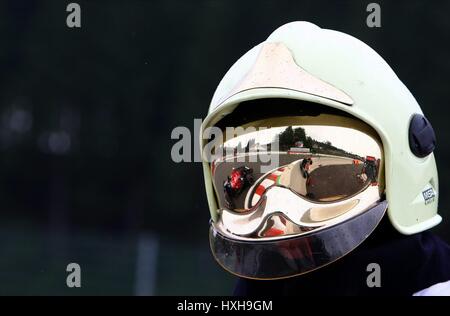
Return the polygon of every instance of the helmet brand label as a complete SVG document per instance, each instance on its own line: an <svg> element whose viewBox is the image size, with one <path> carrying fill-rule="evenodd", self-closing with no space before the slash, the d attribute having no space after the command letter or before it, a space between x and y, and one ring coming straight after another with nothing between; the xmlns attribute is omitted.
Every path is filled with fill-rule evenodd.
<svg viewBox="0 0 450 316"><path fill-rule="evenodd" d="M435 201L435 192L433 188L429 188L422 192L423 198L424 196L425 205L427 205Z"/></svg>

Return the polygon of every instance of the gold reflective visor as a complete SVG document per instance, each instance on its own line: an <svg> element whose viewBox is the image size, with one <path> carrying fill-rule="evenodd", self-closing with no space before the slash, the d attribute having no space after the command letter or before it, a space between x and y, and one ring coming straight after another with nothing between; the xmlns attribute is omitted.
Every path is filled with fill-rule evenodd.
<svg viewBox="0 0 450 316"><path fill-rule="evenodd" d="M218 205L218 220L211 226L211 245L216 259L228 270L241 276L255 278L281 278L312 270L337 259L359 245L376 226L386 210L387 205L383 200L384 185L383 172L383 152L381 143L375 131L362 122L350 117L326 114L315 116L280 117L255 121L242 125L238 132L226 135L221 142L216 143L216 152L211 164L211 172ZM295 254L284 255L297 248L293 244L305 244L306 240L311 253L302 250L302 258L309 262L305 267L295 260L282 269L277 269L269 259L259 259L255 255L274 256L284 262ZM340 248L324 257L327 247ZM255 269L241 262L243 260L253 260ZM345 246L336 238L345 236ZM360 229L355 229L355 221L359 223ZM271 266L264 270L260 264ZM296 269L288 269L293 263ZM313 239L316 244L310 244Z"/></svg>

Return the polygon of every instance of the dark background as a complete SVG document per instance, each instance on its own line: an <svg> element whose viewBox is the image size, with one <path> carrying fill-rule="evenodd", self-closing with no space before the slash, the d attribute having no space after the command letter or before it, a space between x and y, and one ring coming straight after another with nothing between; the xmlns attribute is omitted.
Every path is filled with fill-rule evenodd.
<svg viewBox="0 0 450 316"><path fill-rule="evenodd" d="M250 48L264 40L278 26L296 20L305 20L353 35L374 48L390 65L415 96L436 130L438 141L436 155L440 177L440 209L445 221L434 231L450 242L450 189L447 179L450 175L449 79L450 71L450 1L380 1L382 28L366 27L366 5L372 1L243 1L239 0L221 1L166 0L162 1L74 1L81 5L81 29L71 29L66 26L66 5L72 1L41 1L1 0L0 7L0 294L230 294L235 279L217 267L210 254L207 236L209 217L200 163L172 163L170 153L173 142L170 137L173 128L184 125L193 131L193 119L205 117L210 100L218 83L229 67ZM82 270L82 286L79 290L66 288L66 265L71 262L79 263ZM385 115L395 115L395 109Z"/></svg>

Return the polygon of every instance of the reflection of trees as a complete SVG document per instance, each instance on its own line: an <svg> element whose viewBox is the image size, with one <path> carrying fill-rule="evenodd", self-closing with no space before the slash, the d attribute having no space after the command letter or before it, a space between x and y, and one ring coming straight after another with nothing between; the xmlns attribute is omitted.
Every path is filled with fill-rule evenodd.
<svg viewBox="0 0 450 316"><path fill-rule="evenodd" d="M303 143L304 147L308 148L312 148L313 142L312 138L306 135L305 129L301 127L298 127L294 129L290 126L280 133L278 138L279 140L279 144L280 150L285 151L289 150L291 147L295 146L295 143L299 141Z"/></svg>
<svg viewBox="0 0 450 316"><path fill-rule="evenodd" d="M333 155L337 155L347 157L355 159L361 159L361 157L352 153L346 151L340 148L335 147L330 141L323 142L313 139L309 136L307 136L305 129L301 127L293 128L289 125L285 130L278 135L279 145L280 150L286 151L295 146L295 143L299 141L302 142L305 148L309 148L312 153L316 153Z"/></svg>
<svg viewBox="0 0 450 316"><path fill-rule="evenodd" d="M290 126L280 133L279 138L279 146L280 150L285 151L290 150L288 149L294 145L294 132L292 127Z"/></svg>
<svg viewBox="0 0 450 316"><path fill-rule="evenodd" d="M297 141L303 143L303 147L309 149L311 153L334 155L356 159L362 159L362 157L334 146L331 141L319 141L314 139L307 135L305 129L301 127L292 128L294 127L288 125L285 130L277 134L272 141L274 142L278 142L280 151L287 151L296 146ZM255 138L251 138L246 141L243 141L234 146L223 146L224 153L231 154L238 152L241 153L246 153L259 150L261 144L256 142ZM263 150L271 151L271 144L263 144L267 147Z"/></svg>
<svg viewBox="0 0 450 316"><path fill-rule="evenodd" d="M361 159L361 157L350 152L348 152L340 148L338 148L332 145L333 144L329 141L321 142L320 141L312 140L313 144L313 151L316 153L326 154L331 155L335 155L352 158L353 159Z"/></svg>

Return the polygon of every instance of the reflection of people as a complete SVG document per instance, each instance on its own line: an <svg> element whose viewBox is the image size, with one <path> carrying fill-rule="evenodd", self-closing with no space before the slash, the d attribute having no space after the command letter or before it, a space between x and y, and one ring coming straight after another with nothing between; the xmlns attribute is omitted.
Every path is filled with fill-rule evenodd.
<svg viewBox="0 0 450 316"><path fill-rule="evenodd" d="M396 295L433 294L431 286L445 281L439 288L450 295L450 246L428 231L442 220L437 211L438 194L436 165L434 158L435 136L430 123L422 114L416 101L382 58L360 41L339 32L327 30L305 22L294 22L277 29L266 42L257 46L236 62L218 86L204 128L208 128L224 117L234 126L241 117L233 116L233 112L248 115L261 115L258 119L268 120L282 116L284 120L299 113L313 109L325 114L340 113L328 117L326 124L340 126L344 117L350 116L356 121L378 136L380 152L393 153L382 157L379 163L365 155L373 152L357 153L366 160L363 167L364 173L372 182L382 177L386 180L374 187L368 186L357 205L365 208L356 216L344 220L336 216L332 225L303 234L252 239L246 235L243 242L239 235L222 230L220 212L215 208L217 197L211 189L211 175L206 161L204 169L212 222L210 232L213 254L219 262L240 277L235 292L240 295ZM381 276L381 287L375 278L373 287L368 281L372 265L378 266ZM258 214L250 212L232 223L245 226ZM305 158L300 166L304 179L309 178L309 171L312 161ZM290 259L289 264L279 265L272 258L274 253ZM265 203L277 206L285 202L280 195ZM427 159L402 159L392 156L400 153ZM300 197L289 205L301 208L307 202ZM289 104L294 99L297 105L283 112L279 104ZM235 254L248 257L245 265L233 259ZM333 137L318 130L324 143ZM378 175L380 162L390 168L384 168L384 174ZM325 190L330 181L325 177L320 184ZM264 260L256 261L253 253L261 254ZM268 282L254 279L285 278ZM303 251L305 243L312 251ZM321 201L321 206L327 206L327 201ZM392 107L397 115L390 115ZM351 181L342 180L342 186ZM257 111L259 105L265 111ZM348 143L349 149L356 144ZM250 99L254 107L248 106ZM302 252L295 250L301 246Z"/></svg>
<svg viewBox="0 0 450 316"><path fill-rule="evenodd" d="M302 174L305 179L309 180L309 171L310 167L312 164L313 163L311 158L308 157L303 159L300 165L301 171Z"/></svg>
<svg viewBox="0 0 450 316"><path fill-rule="evenodd" d="M375 160L375 158L371 157L367 157L364 162L363 169L362 167L361 175L364 174L367 176L364 178L369 179L370 183L374 183L378 180L376 180L378 172L377 173L377 168Z"/></svg>
<svg viewBox="0 0 450 316"><path fill-rule="evenodd" d="M231 177L229 176L227 176L227 180L223 183L224 194L225 198L226 206L231 209L234 209L235 207L233 200L233 190L231 184Z"/></svg>

